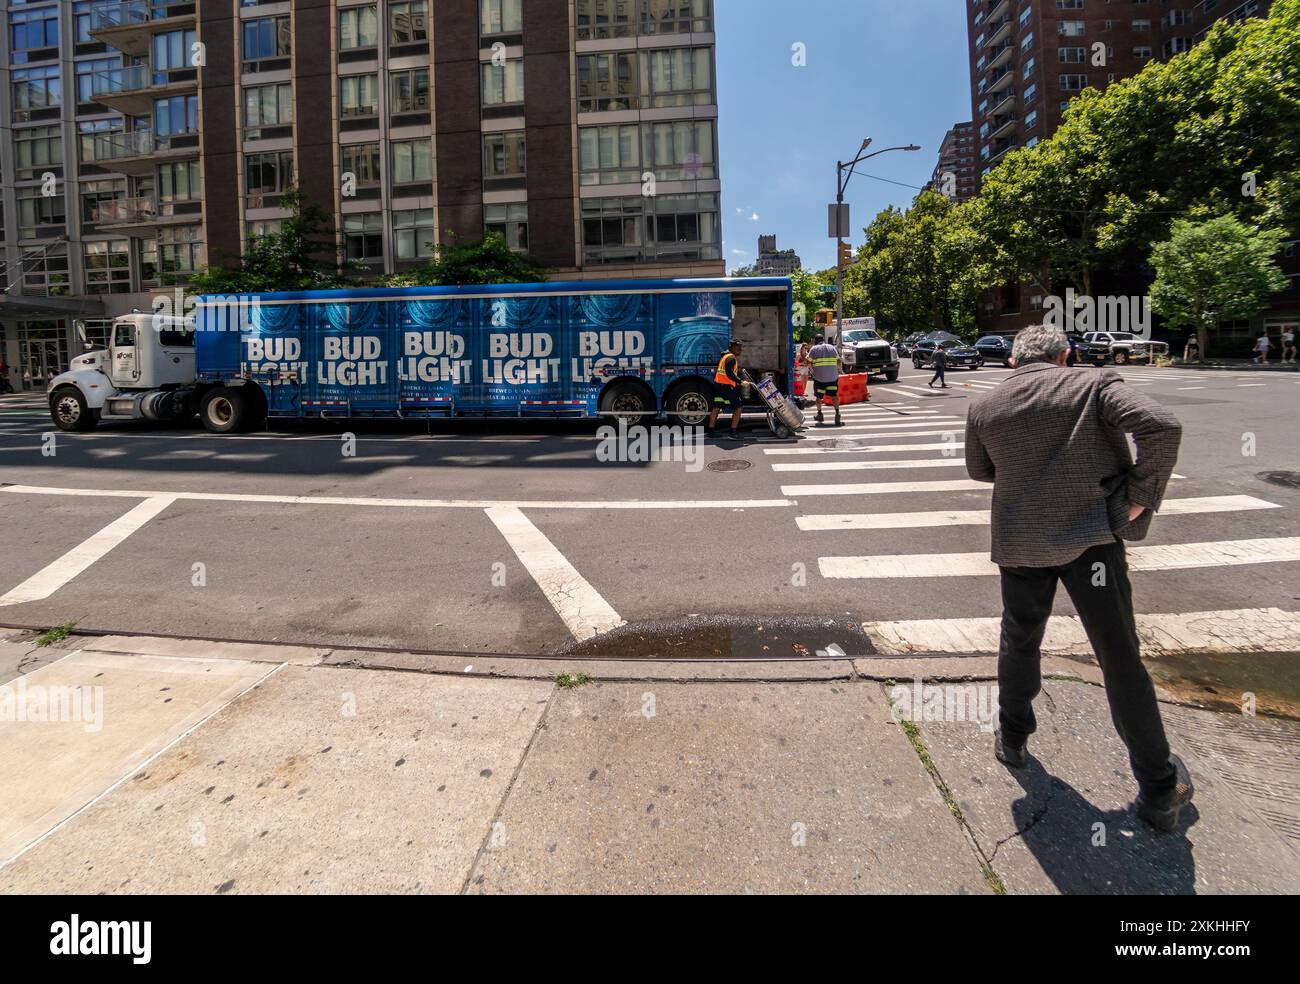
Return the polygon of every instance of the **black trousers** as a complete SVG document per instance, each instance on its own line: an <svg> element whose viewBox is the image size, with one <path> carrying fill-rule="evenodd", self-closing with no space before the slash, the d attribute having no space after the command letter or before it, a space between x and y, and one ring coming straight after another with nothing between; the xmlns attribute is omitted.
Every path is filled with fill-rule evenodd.
<svg viewBox="0 0 1300 984"><path fill-rule="evenodd" d="M1070 563L1055 567L1000 567L1003 610L998 668L1000 724L1005 742L1019 746L1037 729L1032 702L1041 690L1040 647L1052 608L1058 580L1064 584L1100 664L1114 727L1128 749L1131 767L1144 795L1158 796L1174 789L1175 773L1152 682L1141 660L1124 545L1120 541L1090 548Z"/></svg>
<svg viewBox="0 0 1300 984"><path fill-rule="evenodd" d="M935 367L934 374L929 384L932 386L937 379L941 384L946 385L945 375L946 367Z"/></svg>

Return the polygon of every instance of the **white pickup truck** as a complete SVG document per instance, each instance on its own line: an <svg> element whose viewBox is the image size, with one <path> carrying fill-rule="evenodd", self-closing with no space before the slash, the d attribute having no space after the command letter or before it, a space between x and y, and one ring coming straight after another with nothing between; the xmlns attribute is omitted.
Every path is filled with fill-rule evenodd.
<svg viewBox="0 0 1300 984"><path fill-rule="evenodd" d="M1143 338L1130 332L1088 332L1083 335L1083 340L1088 344L1090 357L1096 362L1103 362L1108 358L1116 365L1123 365L1134 360L1142 360L1153 361L1155 357L1167 356L1169 348L1166 343Z"/></svg>

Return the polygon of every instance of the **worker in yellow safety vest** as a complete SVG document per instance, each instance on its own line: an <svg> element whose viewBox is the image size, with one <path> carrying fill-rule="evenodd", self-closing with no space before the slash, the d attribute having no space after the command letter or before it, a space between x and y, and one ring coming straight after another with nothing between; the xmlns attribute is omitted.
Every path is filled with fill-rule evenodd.
<svg viewBox="0 0 1300 984"><path fill-rule="evenodd" d="M742 407L742 380L739 359L743 347L739 341L732 340L727 351L721 356L715 372L713 405L708 418L708 433L714 434L720 412L727 408L731 410L731 435L737 439L744 440L739 429Z"/></svg>
<svg viewBox="0 0 1300 984"><path fill-rule="evenodd" d="M825 397L831 397L835 412L835 426L842 426L838 385L839 377L839 352L834 345L827 343L824 335L817 334L808 359L814 384L814 394L816 401L816 425L824 424L823 403Z"/></svg>

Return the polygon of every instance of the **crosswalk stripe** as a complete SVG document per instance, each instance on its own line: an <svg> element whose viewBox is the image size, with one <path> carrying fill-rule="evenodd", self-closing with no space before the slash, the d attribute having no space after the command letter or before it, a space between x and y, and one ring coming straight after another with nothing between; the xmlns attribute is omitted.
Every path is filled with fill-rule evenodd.
<svg viewBox="0 0 1300 984"><path fill-rule="evenodd" d="M852 529L893 529L959 525L989 525L991 513L987 510L937 510L939 511L799 516L795 519L800 530L808 531L845 530ZM1165 500L1160 509L1160 516L1183 515L1281 508L1280 505L1244 495L1211 497Z"/></svg>
<svg viewBox="0 0 1300 984"><path fill-rule="evenodd" d="M847 483L781 486L781 494L789 499L809 496L837 496L958 491L992 491L992 485L969 479L942 480L864 483Z"/></svg>
<svg viewBox="0 0 1300 984"><path fill-rule="evenodd" d="M943 467L965 467L964 459L955 457L949 460L923 459L906 460L847 462L806 462L772 465L773 471L783 472L806 471L844 471L890 469L932 468Z"/></svg>
<svg viewBox="0 0 1300 984"><path fill-rule="evenodd" d="M964 432L964 424L958 423L947 425L941 429L916 431L912 430L869 430L865 428L837 428L832 431L816 429L805 436L809 439L830 439L847 434L852 440L863 440L877 438L894 438L920 436L932 436Z"/></svg>
<svg viewBox="0 0 1300 984"><path fill-rule="evenodd" d="M1289 652L1300 650L1300 613L1271 608L1136 615L1136 626L1142 650L1147 653L1208 653ZM999 648L1001 617L867 622L863 627L878 655L894 656L923 653L996 653ZM1078 616L1051 616L1041 647L1043 654L1090 655L1092 650Z"/></svg>
<svg viewBox="0 0 1300 984"><path fill-rule="evenodd" d="M883 395L896 396L916 400L926 398L918 394L907 392L902 388L902 384L898 383L888 384L888 388L877 388L877 394Z"/></svg>
<svg viewBox="0 0 1300 984"><path fill-rule="evenodd" d="M870 423L847 422L841 427L834 430L880 431L890 429L902 429L921 426L954 425L960 425L964 423L965 417L946 415L945 416L925 417L914 420L901 420L894 418L890 421L874 421Z"/></svg>
<svg viewBox="0 0 1300 984"><path fill-rule="evenodd" d="M1128 550L1129 568L1134 571L1156 571L1300 561L1300 537L1287 537L1133 547ZM822 577L859 579L976 576L996 575L999 569L985 553L970 553L821 557L818 562Z"/></svg>
<svg viewBox="0 0 1300 984"><path fill-rule="evenodd" d="M912 386L899 383L894 385L901 389L918 393L927 397L931 397L936 395L933 389L928 387L924 388L917 386Z"/></svg>
<svg viewBox="0 0 1300 984"><path fill-rule="evenodd" d="M950 441L946 442L913 444L879 445L850 448L832 448L810 447L771 449L764 449L765 455L814 455L921 451L964 448L964 443ZM900 436L898 435L877 435L881 436Z"/></svg>

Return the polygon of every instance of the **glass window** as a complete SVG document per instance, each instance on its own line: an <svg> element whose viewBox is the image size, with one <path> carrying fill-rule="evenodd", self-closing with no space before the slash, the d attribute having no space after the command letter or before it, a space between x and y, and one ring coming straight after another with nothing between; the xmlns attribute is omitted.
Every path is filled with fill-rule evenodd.
<svg viewBox="0 0 1300 984"><path fill-rule="evenodd" d="M414 0L414 2L389 2L390 44L401 44L428 40L428 20L426 0Z"/></svg>
<svg viewBox="0 0 1300 984"><path fill-rule="evenodd" d="M130 266L130 240L100 241L89 241L84 243L84 263L87 294L129 293L131 289Z"/></svg>
<svg viewBox="0 0 1300 984"><path fill-rule="evenodd" d="M583 184L603 184L641 181L641 144L638 125L633 124L579 128L579 153Z"/></svg>
<svg viewBox="0 0 1300 984"><path fill-rule="evenodd" d="M108 72L121 68L121 59L117 57L75 61L77 96L79 102L90 102L94 100L93 84L95 73Z"/></svg>
<svg viewBox="0 0 1300 984"><path fill-rule="evenodd" d="M382 215L378 213L350 214L343 217L345 252L347 259L356 261L383 259L383 226Z"/></svg>
<svg viewBox="0 0 1300 984"><path fill-rule="evenodd" d="M501 65L486 63L482 64L482 105L487 106L523 104L524 98L524 65L522 59L517 59Z"/></svg>
<svg viewBox="0 0 1300 984"><path fill-rule="evenodd" d="M654 171L658 180L685 180L715 177L714 121L692 121L682 120L647 125L643 130L643 160L647 169Z"/></svg>
<svg viewBox="0 0 1300 984"><path fill-rule="evenodd" d="M159 136L163 136L198 132L198 102L196 94L188 96L178 96L154 100L154 132Z"/></svg>
<svg viewBox="0 0 1300 984"><path fill-rule="evenodd" d="M381 156L380 145L377 141L341 146L341 156L342 172L353 174L357 186L373 186L381 183Z"/></svg>
<svg viewBox="0 0 1300 984"><path fill-rule="evenodd" d="M712 55L709 48L701 47L643 51L642 66L642 91L647 97L651 108L708 104L713 101Z"/></svg>
<svg viewBox="0 0 1300 984"><path fill-rule="evenodd" d="M61 165L63 161L61 131L60 126L41 126L37 127L20 127L12 130L15 154L15 167L20 172L34 172L48 167Z"/></svg>
<svg viewBox="0 0 1300 984"><path fill-rule="evenodd" d="M393 216L395 255L398 260L412 260L433 256L433 209L417 209L415 210L394 210Z"/></svg>
<svg viewBox="0 0 1300 984"><path fill-rule="evenodd" d="M155 84L165 81L167 72L171 70L191 68L192 55L196 34L194 30L179 30L154 35L152 41L152 68L155 74Z"/></svg>
<svg viewBox="0 0 1300 984"><path fill-rule="evenodd" d="M585 54L577 56L578 102L579 112L639 109L637 57L636 52L615 52L613 53Z"/></svg>
<svg viewBox="0 0 1300 984"><path fill-rule="evenodd" d="M518 33L522 31L522 0L480 0L480 30L482 35L505 33Z"/></svg>
<svg viewBox="0 0 1300 984"><path fill-rule="evenodd" d="M157 229L156 261L161 282L165 284L182 283L205 265L205 250L201 238L201 229L197 226L162 226Z"/></svg>
<svg viewBox="0 0 1300 984"><path fill-rule="evenodd" d="M280 151L249 154L245 155L245 169L246 191L249 196L281 193L293 183L293 151Z"/></svg>
<svg viewBox="0 0 1300 984"><path fill-rule="evenodd" d="M526 252L528 248L528 203L485 204L485 234L497 233L503 236L511 249L517 252Z"/></svg>
<svg viewBox="0 0 1300 984"><path fill-rule="evenodd" d="M340 50L376 47L378 40L378 21L377 8L373 5L367 6L351 7L340 10L338 14L338 45Z"/></svg>
<svg viewBox="0 0 1300 984"><path fill-rule="evenodd" d="M244 100L245 126L250 128L291 123L293 118L293 97L292 84L284 83L248 87L243 90Z"/></svg>
<svg viewBox="0 0 1300 984"><path fill-rule="evenodd" d="M54 65L37 68L15 69L11 71L14 99L14 107L19 110L29 110L56 107L61 105L61 83L60 66Z"/></svg>
<svg viewBox="0 0 1300 984"><path fill-rule="evenodd" d="M712 0L644 0L641 28L642 34L663 34L709 32L713 31Z"/></svg>
<svg viewBox="0 0 1300 984"><path fill-rule="evenodd" d="M40 186L18 187L17 198L19 221L19 239L35 238L39 232L54 227L63 227L66 222L64 199L62 192L51 196L42 195Z"/></svg>
<svg viewBox="0 0 1300 984"><path fill-rule="evenodd" d="M575 8L576 12L577 36L579 40L603 39L629 37L636 34L637 13L635 0L576 0Z"/></svg>
<svg viewBox="0 0 1300 984"><path fill-rule="evenodd" d="M198 161L168 163L159 165L157 170L158 180L158 198L161 203L167 203L197 199L201 196L200 169Z"/></svg>
<svg viewBox="0 0 1300 984"><path fill-rule="evenodd" d="M80 185L83 221L91 224L110 220L114 217L121 214L116 203L126 198L126 179L109 179L100 181L84 182Z"/></svg>
<svg viewBox="0 0 1300 984"><path fill-rule="evenodd" d="M393 142L393 183L400 184L432 180L432 144L428 138Z"/></svg>
<svg viewBox="0 0 1300 984"><path fill-rule="evenodd" d="M378 113L378 82L376 74L366 75L347 76L339 78L340 92L340 111L342 116L370 116Z"/></svg>
<svg viewBox="0 0 1300 984"><path fill-rule="evenodd" d="M429 86L429 69L421 68L390 73L391 112L407 112L430 109L431 104Z"/></svg>
<svg viewBox="0 0 1300 984"><path fill-rule="evenodd" d="M291 42L290 19L287 15L250 20L243 22L243 59L249 61L291 55Z"/></svg>
<svg viewBox="0 0 1300 984"><path fill-rule="evenodd" d="M525 162L525 134L523 130L503 133L488 134L484 135L484 175L488 178L519 177L526 175Z"/></svg>
<svg viewBox="0 0 1300 984"><path fill-rule="evenodd" d="M28 11L15 10L9 16L10 23L11 47L14 54L14 63L26 62L26 56L20 53L36 49L57 48L59 44L58 16L59 10L57 5Z"/></svg>

